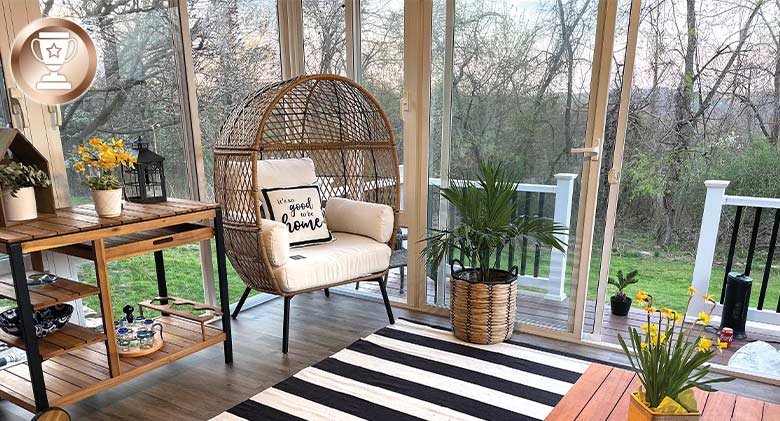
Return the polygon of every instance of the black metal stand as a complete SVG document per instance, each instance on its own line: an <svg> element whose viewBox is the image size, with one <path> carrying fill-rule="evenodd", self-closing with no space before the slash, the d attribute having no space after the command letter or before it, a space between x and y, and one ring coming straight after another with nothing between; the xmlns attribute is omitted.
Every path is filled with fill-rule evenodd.
<svg viewBox="0 0 780 421"><path fill-rule="evenodd" d="M292 296L285 296L284 299L284 305L283 328L283 335L282 350L283 354L288 354L289 330L290 303Z"/></svg>
<svg viewBox="0 0 780 421"><path fill-rule="evenodd" d="M226 336L224 343L224 356L226 364L231 364L233 361L232 340L228 285L224 239L222 216L222 210L219 208L215 210L214 225L214 236L216 245L218 280L219 286L221 310L223 314L222 319L223 331Z"/></svg>
<svg viewBox="0 0 780 421"><path fill-rule="evenodd" d="M247 287L244 291L232 314L232 319L236 319L243 306L251 291L251 288Z"/></svg>
<svg viewBox="0 0 780 421"><path fill-rule="evenodd" d="M8 252L18 308L21 320L23 338L26 345L26 351L31 382L37 411L41 411L49 407L42 367L42 359L39 352L38 339L35 333L33 318L33 309L31 305L21 243L13 243L8 245Z"/></svg>

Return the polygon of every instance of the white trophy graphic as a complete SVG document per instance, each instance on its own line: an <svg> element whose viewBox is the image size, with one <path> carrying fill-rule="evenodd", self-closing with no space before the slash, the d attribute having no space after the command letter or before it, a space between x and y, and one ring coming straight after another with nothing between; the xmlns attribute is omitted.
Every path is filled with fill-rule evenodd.
<svg viewBox="0 0 780 421"><path fill-rule="evenodd" d="M58 73L61 68L75 57L78 45L76 39L70 38L70 32L39 32L38 37L32 40L31 45L32 52L36 60L44 64L50 72L48 75L44 75L35 87L40 90L56 90L71 89L71 83L67 81L66 77ZM35 48L36 42L40 48Z"/></svg>

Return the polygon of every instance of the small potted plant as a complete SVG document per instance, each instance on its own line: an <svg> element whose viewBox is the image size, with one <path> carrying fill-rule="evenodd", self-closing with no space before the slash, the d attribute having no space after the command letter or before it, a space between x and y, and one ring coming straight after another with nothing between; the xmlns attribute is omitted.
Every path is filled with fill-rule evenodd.
<svg viewBox="0 0 780 421"><path fill-rule="evenodd" d="M623 270L618 270L616 278L609 278L608 283L618 289L617 292L610 298L611 308L611 314L618 316L625 316L629 313L633 300L625 294L625 287L638 283L638 279L636 279L638 272L636 269L624 276Z"/></svg>
<svg viewBox="0 0 780 421"><path fill-rule="evenodd" d="M35 187L45 188L49 186L50 182L46 172L35 166L13 161L0 164L0 188L2 188L3 200L3 210L8 221L20 221L29 220L37 218L37 207L35 193Z"/></svg>
<svg viewBox="0 0 780 421"><path fill-rule="evenodd" d="M475 343L486 344L501 342L511 337L514 330L517 290L517 266L507 270L494 267L495 257L506 244L522 237L542 245L563 250L563 245L557 236L566 232L566 228L555 224L548 218L516 215L513 201L518 185L513 174L507 171L502 164L480 163L480 171L476 182L466 181L454 181L449 188L443 188L440 193L459 212L461 219L454 227L444 230L432 230L432 234L425 239L427 243L422 252L433 266L438 266L452 249L461 251L472 267L467 267L460 261L457 270L451 262L451 319L454 335L461 340Z"/></svg>
<svg viewBox="0 0 780 421"><path fill-rule="evenodd" d="M643 291L639 291L636 297L637 301L644 304L647 315L646 323L641 327L642 334L634 327L628 328L630 347L620 334L618 340L632 367L641 381L641 387L631 395L628 417L629 421L644 420L671 420L688 421L699 420L701 415L693 391L694 387L706 391L714 391L711 384L733 380L727 377L704 379L709 373L710 367L706 364L713 356L715 352L721 351L728 345L717 338L715 342L704 334L704 329L709 323L715 304L712 296L708 295L703 296L706 303L711 305L708 313L700 312L695 322L686 326L683 320L693 298L698 292L692 287L688 287L689 297L685 312L680 313L667 308L654 308L652 296Z"/></svg>
<svg viewBox="0 0 780 421"><path fill-rule="evenodd" d="M116 174L116 169L123 166L132 168L135 164L137 158L125 151L123 141L113 138L108 141L98 138L90 138L86 145L77 146L78 159L73 166L74 170L84 176L84 183L90 187L97 215L101 217L114 217L121 214L122 191L120 181Z"/></svg>

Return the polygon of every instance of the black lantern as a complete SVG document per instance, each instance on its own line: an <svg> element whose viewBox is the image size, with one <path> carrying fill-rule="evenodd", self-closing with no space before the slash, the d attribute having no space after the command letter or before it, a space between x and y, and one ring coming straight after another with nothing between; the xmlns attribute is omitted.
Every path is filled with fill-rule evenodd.
<svg viewBox="0 0 780 421"><path fill-rule="evenodd" d="M131 202L144 203L153 203L167 201L165 178L163 164L165 158L155 153L149 149L149 144L140 137L133 144L132 149L134 150L137 161L134 168L124 167L122 174L125 199Z"/></svg>

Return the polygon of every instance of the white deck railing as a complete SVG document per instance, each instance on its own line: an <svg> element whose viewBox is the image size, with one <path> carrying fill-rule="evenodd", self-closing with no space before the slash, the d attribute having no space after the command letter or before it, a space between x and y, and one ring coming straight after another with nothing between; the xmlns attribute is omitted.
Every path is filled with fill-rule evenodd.
<svg viewBox="0 0 780 421"><path fill-rule="evenodd" d="M567 259L567 247L569 239L569 233L557 235L564 245L564 251L551 249L548 277L537 277L526 274L517 276L520 287L539 289L546 292L540 292L525 290L521 292L531 295L538 295L550 300L562 301L566 299L565 283ZM554 206L553 221L557 224L567 228L567 232L570 227L574 185L577 174L560 173L553 176L557 180L555 185L531 184L518 184L516 191L545 194L554 195ZM437 178L429 178L429 185L441 186L441 180ZM462 183L467 182L477 184L475 180L456 180L450 179L449 183ZM444 279L438 279L437 283L444 285ZM444 271L439 271L440 278ZM435 206L429 202L428 206Z"/></svg>
<svg viewBox="0 0 780 421"><path fill-rule="evenodd" d="M730 181L714 180L709 180L704 182L707 189L698 244L692 284L702 295L709 291L720 223L723 206L738 206L760 208L769 208L780 209L780 199L740 196L731 196L724 194ZM748 320L756 322L771 324L780 324L780 313L768 310L759 310L751 307L748 311ZM695 317L701 311L705 311L705 304L701 296L696 296L692 301L688 313L688 317ZM720 315L723 307L718 303L714 314Z"/></svg>

